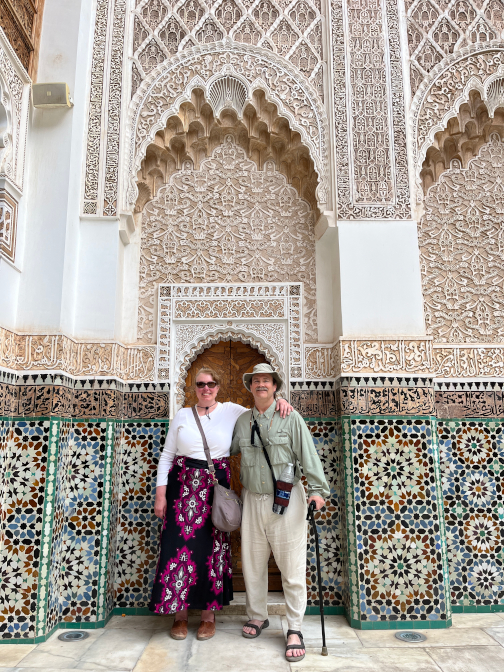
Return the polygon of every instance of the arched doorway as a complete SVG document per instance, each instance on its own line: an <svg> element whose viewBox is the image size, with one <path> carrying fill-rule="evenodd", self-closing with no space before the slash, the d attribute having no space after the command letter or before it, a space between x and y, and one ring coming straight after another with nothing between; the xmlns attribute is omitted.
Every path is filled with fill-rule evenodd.
<svg viewBox="0 0 504 672"><path fill-rule="evenodd" d="M222 402L231 401L249 408L253 405L253 397L243 386L242 378L243 373L251 371L256 364L268 361L264 355L247 344L237 341L220 341L203 351L191 365L186 380L186 392L185 403L186 407L194 405L197 400L193 387L197 373L203 366L209 366L221 375L222 381L217 399ZM242 570L241 555L241 538L240 529L232 533L231 538L233 565L233 589L238 592L245 590ZM272 556L269 563L269 576L268 587L269 591L282 591L280 572ZM240 467L240 456L231 458L231 488L240 493L242 487L239 479Z"/></svg>

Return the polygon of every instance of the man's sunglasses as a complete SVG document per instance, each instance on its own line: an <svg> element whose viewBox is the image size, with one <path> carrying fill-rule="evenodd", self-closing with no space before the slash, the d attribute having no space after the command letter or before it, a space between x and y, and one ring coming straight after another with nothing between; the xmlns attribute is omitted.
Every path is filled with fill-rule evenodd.
<svg viewBox="0 0 504 672"><path fill-rule="evenodd" d="M212 390L214 388L218 385L217 383L212 381L210 382L205 382L199 381L197 382L196 383L196 387L200 389L204 389L202 388L207 387Z"/></svg>

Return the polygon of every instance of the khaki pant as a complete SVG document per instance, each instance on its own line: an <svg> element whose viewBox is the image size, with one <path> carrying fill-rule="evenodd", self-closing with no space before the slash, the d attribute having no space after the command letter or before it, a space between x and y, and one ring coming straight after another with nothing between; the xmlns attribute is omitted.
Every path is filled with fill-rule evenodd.
<svg viewBox="0 0 504 672"><path fill-rule="evenodd" d="M243 513L241 528L242 562L246 591L246 606L249 619L263 621L268 618L267 606L268 586L268 565L271 549L281 573L286 605L286 613L289 629L300 630L307 603L306 567L307 539L307 508L305 492L300 481L292 490L289 506L282 516L272 513L273 495L260 495L242 489Z"/></svg>

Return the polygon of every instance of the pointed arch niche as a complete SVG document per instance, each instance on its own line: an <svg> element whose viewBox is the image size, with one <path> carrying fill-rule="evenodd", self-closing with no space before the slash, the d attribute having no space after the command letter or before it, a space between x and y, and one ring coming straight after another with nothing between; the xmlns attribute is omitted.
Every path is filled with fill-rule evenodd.
<svg viewBox="0 0 504 672"><path fill-rule="evenodd" d="M138 194L135 210L141 232L139 273L138 343L152 343L158 340L156 325L157 287L165 283L260 283L303 282L304 340L317 343L315 244L314 225L319 214L316 197L318 178L310 153L298 134L259 89L248 99L244 84L229 75L211 84L206 94L200 89L192 90L191 101L181 104L178 114L168 118L165 128L157 132L154 141L149 145L137 176Z"/></svg>
<svg viewBox="0 0 504 672"><path fill-rule="evenodd" d="M302 340L301 306L303 298L303 285L294 283L236 284L198 284L160 285L158 291L159 318L158 325L159 341L156 365L156 380L170 382L171 408L172 415L183 405L185 380L192 361L206 348L221 341L234 340L248 344L262 353L281 375L285 381L287 395L290 381L303 379L304 363Z"/></svg>

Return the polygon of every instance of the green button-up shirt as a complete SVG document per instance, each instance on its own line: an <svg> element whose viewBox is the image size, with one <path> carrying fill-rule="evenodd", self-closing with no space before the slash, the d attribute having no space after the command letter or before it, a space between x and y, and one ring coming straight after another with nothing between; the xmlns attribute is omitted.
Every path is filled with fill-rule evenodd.
<svg viewBox="0 0 504 672"><path fill-rule="evenodd" d="M276 401L271 406L262 414L255 408L241 415L236 422L231 448L232 456L241 452L241 464L240 479L244 487L251 492L263 494L273 494L273 483L270 470L264 455L260 439L255 435L255 447L251 442L251 423L256 419L277 480L288 463L301 466L308 482L308 494L327 498L330 492L324 473L309 430L301 415L295 411L282 420L279 412L275 412ZM299 468L295 468L295 484L300 480Z"/></svg>

